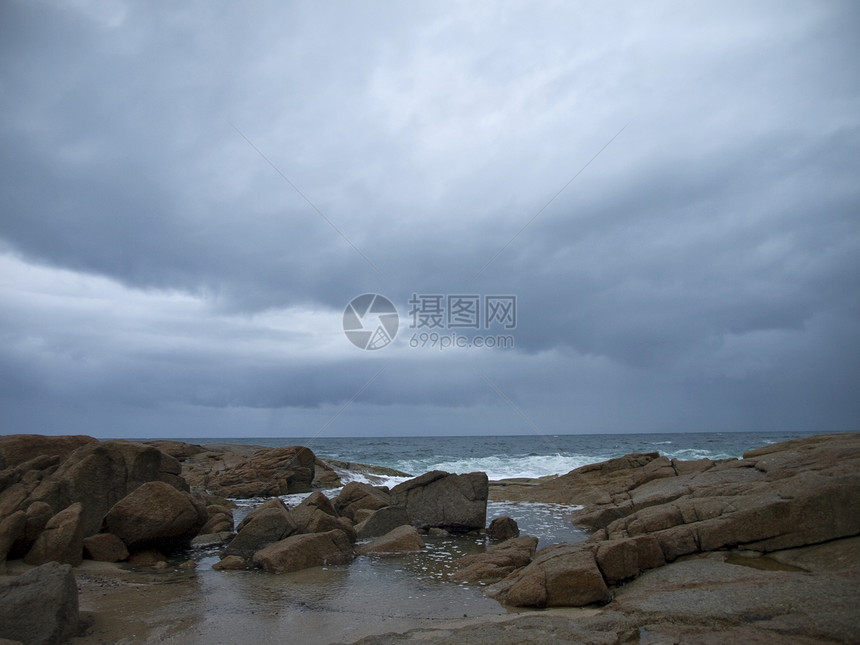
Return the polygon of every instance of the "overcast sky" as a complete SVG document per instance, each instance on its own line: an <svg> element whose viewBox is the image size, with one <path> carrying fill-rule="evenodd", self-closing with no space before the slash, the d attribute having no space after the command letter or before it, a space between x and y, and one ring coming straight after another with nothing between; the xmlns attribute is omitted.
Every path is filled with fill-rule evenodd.
<svg viewBox="0 0 860 645"><path fill-rule="evenodd" d="M306 436L734 431L860 431L860 4L854 2L338 2L260 3L1 0L0 22L0 431L114 437ZM515 329L413 328L408 301L414 295L515 295ZM400 329L392 344L377 350L358 349L342 332L344 308L364 292L384 294L399 310ZM412 347L429 330L445 335L508 334L515 348Z"/></svg>

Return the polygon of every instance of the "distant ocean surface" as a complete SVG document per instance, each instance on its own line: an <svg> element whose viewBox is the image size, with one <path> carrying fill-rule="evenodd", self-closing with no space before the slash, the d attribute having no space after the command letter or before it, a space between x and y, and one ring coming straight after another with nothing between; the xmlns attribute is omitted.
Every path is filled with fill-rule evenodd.
<svg viewBox="0 0 860 645"><path fill-rule="evenodd" d="M296 445L308 446L318 457L390 467L413 475L418 475L435 469L453 473L486 472L491 480L522 477L531 478L567 473L574 468L635 452L657 452L668 457L682 460L740 458L746 450L811 435L815 433L710 433L654 434L477 436L427 437L377 437L339 438L335 437L249 438L191 438L178 440L199 444L228 443L278 447Z"/></svg>

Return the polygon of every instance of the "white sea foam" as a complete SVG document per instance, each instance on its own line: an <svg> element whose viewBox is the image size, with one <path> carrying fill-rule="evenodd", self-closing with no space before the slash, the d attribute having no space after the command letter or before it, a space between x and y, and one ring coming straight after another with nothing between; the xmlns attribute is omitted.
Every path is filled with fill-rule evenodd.
<svg viewBox="0 0 860 645"><path fill-rule="evenodd" d="M391 487L408 480L412 477L399 477L386 475L370 474L366 473L340 469L335 469L342 483L345 484L352 482L356 482L370 484L376 486L386 486Z"/></svg>
<svg viewBox="0 0 860 645"><path fill-rule="evenodd" d="M564 474L574 469L596 461L592 456L576 455L548 454L550 455L493 455L471 458L450 459L439 461L428 460L404 462L400 468L418 474L432 470L438 470L459 474L474 472L486 472L490 481L513 478L537 478L554 475Z"/></svg>

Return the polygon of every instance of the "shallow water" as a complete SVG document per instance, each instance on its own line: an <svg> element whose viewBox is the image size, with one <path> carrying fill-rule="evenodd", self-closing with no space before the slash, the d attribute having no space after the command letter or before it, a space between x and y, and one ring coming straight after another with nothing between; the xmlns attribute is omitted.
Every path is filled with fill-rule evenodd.
<svg viewBox="0 0 860 645"><path fill-rule="evenodd" d="M197 587L194 613L198 616L194 629L184 631L184 642L228 643L232 641L326 643L359 638L367 634L435 624L440 621L506 614L506 610L495 601L484 597L480 587L452 582L448 577L457 570L456 560L464 555L484 551L492 542L484 535L472 535L424 536L426 548L423 552L388 558L359 556L349 565L320 567L279 575L258 571L216 571L211 568L219 559L219 549L201 549L192 554L198 565L193 584ZM574 506L517 502L488 502L487 521L506 515L517 520L522 534L539 537L539 548L563 541L572 542L583 540L587 534L571 525L569 518ZM235 524L265 499L238 500L234 515ZM281 497L288 506L296 506L306 494ZM339 490L323 491L333 499ZM290 633L301 634L300 638L283 638Z"/></svg>
<svg viewBox="0 0 860 645"><path fill-rule="evenodd" d="M217 571L210 569L217 557L209 557L201 561L196 577L197 586L195 614L199 617L193 629L184 631L180 643L280 642L325 643L352 641L368 634L402 630L446 620L480 616L503 615L507 613L498 603L483 596L478 588L454 584L415 574L409 558L379 558L359 557L349 565L320 567L279 575L256 571Z"/></svg>
<svg viewBox="0 0 860 645"><path fill-rule="evenodd" d="M462 536L423 536L427 548L422 552L389 558L359 556L349 565L320 567L279 575L258 571L215 571L210 567L219 560L218 549L196 551L200 623L194 632L212 638L215 634L225 642L235 637L248 637L236 627L252 619L256 637L265 641L274 635L299 629L303 642L331 642L345 637L358 638L367 633L398 629L418 623L506 614L506 610L495 601L484 597L480 587L450 582L449 575L457 570L456 561L460 556L484 551L491 543L486 536L473 534ZM562 541L575 542L585 538L586 534L569 523L569 516L574 507L564 505L503 502L488 502L487 521L507 514L517 520L522 534L537 536L540 541L539 548ZM235 514L236 522L263 500L241 500ZM296 505L304 496L294 495L283 498L288 505ZM326 491L326 495L335 495L337 491Z"/></svg>

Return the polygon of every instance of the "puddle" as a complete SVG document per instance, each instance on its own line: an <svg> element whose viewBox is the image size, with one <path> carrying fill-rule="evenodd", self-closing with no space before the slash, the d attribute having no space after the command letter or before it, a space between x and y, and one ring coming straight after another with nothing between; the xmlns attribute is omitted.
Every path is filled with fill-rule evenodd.
<svg viewBox="0 0 860 645"><path fill-rule="evenodd" d="M795 566L783 563L766 556L745 556L730 552L726 556L724 561L729 564L744 566L759 570L772 571L803 572L807 570Z"/></svg>

